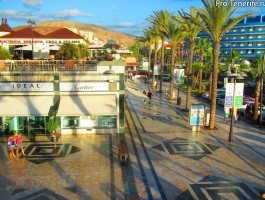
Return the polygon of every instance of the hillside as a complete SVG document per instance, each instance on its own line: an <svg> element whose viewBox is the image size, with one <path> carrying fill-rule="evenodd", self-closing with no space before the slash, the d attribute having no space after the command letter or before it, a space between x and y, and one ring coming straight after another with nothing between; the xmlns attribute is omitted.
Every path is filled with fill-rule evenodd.
<svg viewBox="0 0 265 200"><path fill-rule="evenodd" d="M131 35L125 34L107 29L103 27L91 24L80 23L78 22L74 22L62 20L52 20L50 21L45 21L38 23L36 27L35 26L35 30L43 34L46 34L57 29L62 27L75 28L82 31L90 31L94 33L94 37L97 38L105 43L109 40L112 39L116 41L117 43L126 47L127 47L133 44L136 38L136 37Z"/></svg>

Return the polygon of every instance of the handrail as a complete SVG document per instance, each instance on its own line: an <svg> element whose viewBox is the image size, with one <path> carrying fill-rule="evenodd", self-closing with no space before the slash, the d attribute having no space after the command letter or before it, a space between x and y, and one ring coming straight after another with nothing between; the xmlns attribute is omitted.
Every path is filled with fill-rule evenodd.
<svg viewBox="0 0 265 200"><path fill-rule="evenodd" d="M0 62L0 71L97 71L97 61L91 60L6 60L2 62L2 66Z"/></svg>

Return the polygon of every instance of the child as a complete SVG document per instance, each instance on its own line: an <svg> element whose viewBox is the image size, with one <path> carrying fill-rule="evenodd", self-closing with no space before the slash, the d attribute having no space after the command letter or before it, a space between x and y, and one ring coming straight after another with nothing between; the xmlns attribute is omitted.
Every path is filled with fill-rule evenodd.
<svg viewBox="0 0 265 200"><path fill-rule="evenodd" d="M25 156L23 145L23 142L21 133L18 133L17 137L16 138L17 146L16 153L18 157L19 149L20 149L22 153L23 156Z"/></svg>
<svg viewBox="0 0 265 200"><path fill-rule="evenodd" d="M10 137L9 135L7 142L8 146L8 150L10 151L9 155L11 159L12 158L16 159L16 157L14 153L14 149L16 145L17 146L16 140L16 136L15 135L11 135Z"/></svg>
<svg viewBox="0 0 265 200"><path fill-rule="evenodd" d="M224 120L227 124L228 123L229 117L229 108L225 107L224 108Z"/></svg>

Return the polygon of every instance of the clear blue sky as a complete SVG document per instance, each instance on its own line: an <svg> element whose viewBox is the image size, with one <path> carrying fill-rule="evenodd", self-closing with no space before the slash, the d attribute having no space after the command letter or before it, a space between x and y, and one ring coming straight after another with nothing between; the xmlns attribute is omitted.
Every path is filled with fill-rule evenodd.
<svg viewBox="0 0 265 200"><path fill-rule="evenodd" d="M23 25L27 25L27 19L33 19L36 23L47 20L66 20L102 26L108 29L139 36L143 33L143 29L147 27L149 23L145 20L156 11L163 10L165 9L176 14L183 9L184 11L188 12L191 5L198 7L202 7L201 0L92 0L17 0L0 0L0 18L4 18L7 19L9 26L14 27ZM256 7L237 7L237 14L242 14L248 12L252 12L256 14L260 14L265 13L265 0L264 1L264 6ZM249 0L240 0L244 2ZM259 2L263 0L255 0Z"/></svg>

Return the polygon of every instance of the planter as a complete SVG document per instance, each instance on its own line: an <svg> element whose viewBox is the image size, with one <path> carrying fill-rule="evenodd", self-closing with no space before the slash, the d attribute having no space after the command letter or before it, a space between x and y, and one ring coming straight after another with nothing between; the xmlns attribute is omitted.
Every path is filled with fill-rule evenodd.
<svg viewBox="0 0 265 200"><path fill-rule="evenodd" d="M65 69L68 70L73 70L75 63L74 61L65 61Z"/></svg>
<svg viewBox="0 0 265 200"><path fill-rule="evenodd" d="M35 142L36 140L36 138L34 137L30 137L30 142Z"/></svg>

